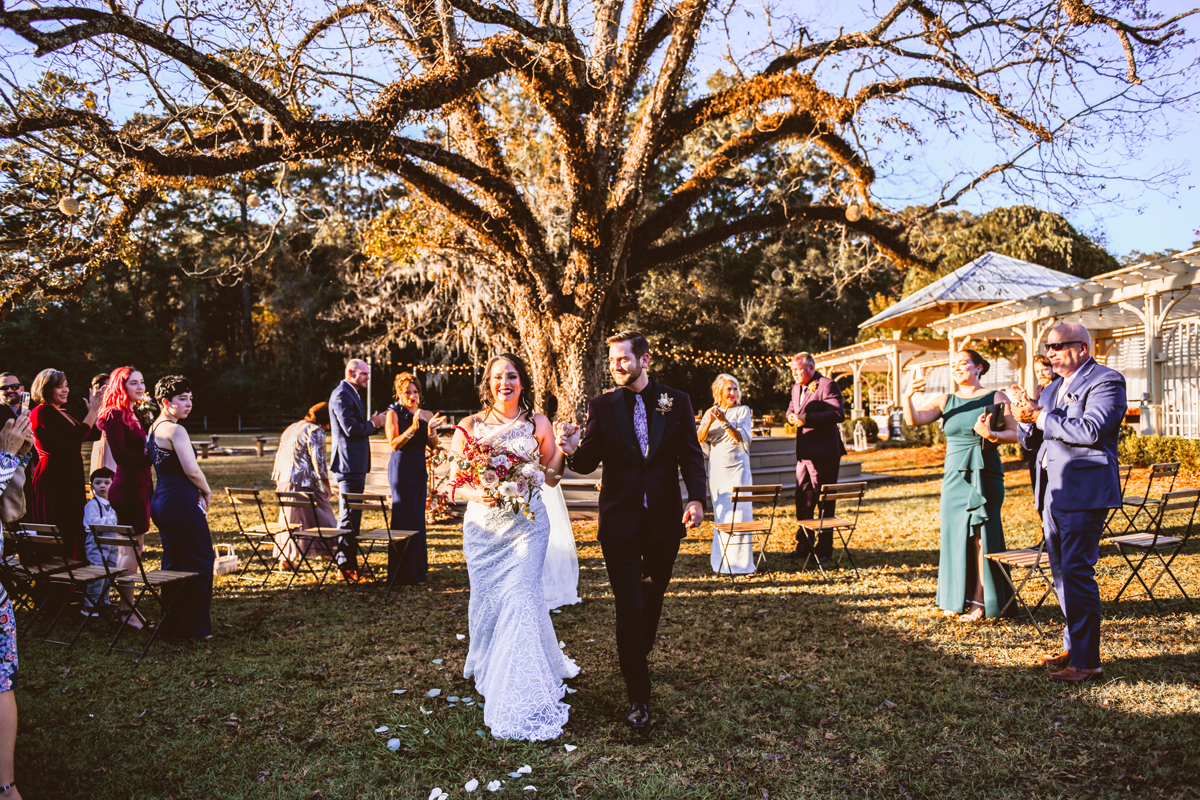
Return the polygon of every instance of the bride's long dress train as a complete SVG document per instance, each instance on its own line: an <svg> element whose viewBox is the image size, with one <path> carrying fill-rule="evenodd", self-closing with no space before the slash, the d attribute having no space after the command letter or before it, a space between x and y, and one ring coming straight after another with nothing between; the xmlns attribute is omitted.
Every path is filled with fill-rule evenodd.
<svg viewBox="0 0 1200 800"><path fill-rule="evenodd" d="M542 573L547 551L550 525L544 502L538 496L531 505L535 519L469 502L464 521L463 544L470 584L469 617L469 648L463 677L475 677L476 689L484 696L484 722L495 737L504 739L547 740L559 737L568 717L569 706L562 702L566 689L563 680L577 675L580 668L560 650L543 594ZM476 435L514 450L536 447L531 422L517 422L504 425L476 425Z"/></svg>

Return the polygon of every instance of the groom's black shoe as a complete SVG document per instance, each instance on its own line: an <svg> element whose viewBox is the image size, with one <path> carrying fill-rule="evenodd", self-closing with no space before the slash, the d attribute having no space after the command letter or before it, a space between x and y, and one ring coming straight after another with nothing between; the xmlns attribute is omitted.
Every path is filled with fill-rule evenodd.
<svg viewBox="0 0 1200 800"><path fill-rule="evenodd" d="M625 719L626 725L636 731L641 732L646 732L651 729L653 722L646 702L633 702L631 705L631 710Z"/></svg>

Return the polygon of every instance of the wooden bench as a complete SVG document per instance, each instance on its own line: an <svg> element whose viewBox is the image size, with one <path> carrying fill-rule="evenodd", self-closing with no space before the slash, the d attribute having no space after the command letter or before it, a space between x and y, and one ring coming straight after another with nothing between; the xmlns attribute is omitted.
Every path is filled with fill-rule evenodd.
<svg viewBox="0 0 1200 800"><path fill-rule="evenodd" d="M212 446L212 442L193 442L193 447L197 452L201 459L207 459L209 455L209 451Z"/></svg>
<svg viewBox="0 0 1200 800"><path fill-rule="evenodd" d="M257 457L263 457L265 453L265 447L268 442L277 442L280 440L266 437L256 437L255 441L256 453Z"/></svg>

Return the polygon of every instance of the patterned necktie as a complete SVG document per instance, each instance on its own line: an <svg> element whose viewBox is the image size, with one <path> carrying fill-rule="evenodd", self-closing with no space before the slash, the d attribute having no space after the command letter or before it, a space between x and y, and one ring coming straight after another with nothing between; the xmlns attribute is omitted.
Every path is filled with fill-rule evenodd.
<svg viewBox="0 0 1200 800"><path fill-rule="evenodd" d="M645 458L648 454L648 431L646 409L642 398L640 394L635 394L634 415L634 427L641 451Z"/></svg>
<svg viewBox="0 0 1200 800"><path fill-rule="evenodd" d="M635 394L634 415L634 425L635 431L643 457L648 456L648 431L646 409L642 398L640 394ZM644 493L643 502L643 507L648 509L648 497Z"/></svg>

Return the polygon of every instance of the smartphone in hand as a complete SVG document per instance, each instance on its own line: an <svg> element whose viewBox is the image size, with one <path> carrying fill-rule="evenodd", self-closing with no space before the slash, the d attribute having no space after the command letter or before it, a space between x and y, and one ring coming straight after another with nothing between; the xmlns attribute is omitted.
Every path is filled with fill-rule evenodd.
<svg viewBox="0 0 1200 800"><path fill-rule="evenodd" d="M28 391L23 391L21 394L21 407L22 413L28 413L30 409L31 397Z"/></svg>

